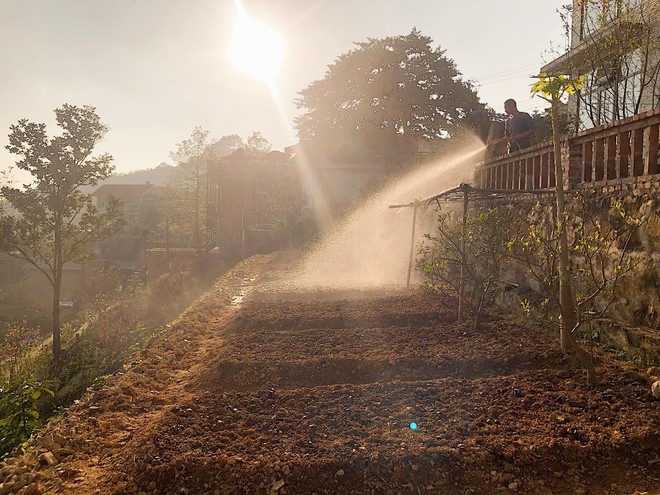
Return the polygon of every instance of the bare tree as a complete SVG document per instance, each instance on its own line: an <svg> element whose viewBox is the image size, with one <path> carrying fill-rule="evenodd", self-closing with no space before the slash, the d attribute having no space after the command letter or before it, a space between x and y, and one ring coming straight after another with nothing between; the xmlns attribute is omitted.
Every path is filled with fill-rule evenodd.
<svg viewBox="0 0 660 495"><path fill-rule="evenodd" d="M205 220L206 208L204 204L206 200L205 196L206 188L205 182L210 151L214 143L209 138L210 132L198 126L193 131L190 137L178 143L175 151L171 153L171 157L177 165L167 182L165 190L166 194L166 203L170 206L169 212L165 212L166 218L175 217L180 225L182 233L187 232L192 236L194 248L199 251L203 245L202 226L206 224Z"/></svg>
<svg viewBox="0 0 660 495"><path fill-rule="evenodd" d="M561 8L560 14L565 26L567 52L543 68L543 73L584 75L584 86L571 100L572 110L578 118L580 129L590 128L610 121L629 117L656 106L660 103L660 0L581 0Z"/></svg>

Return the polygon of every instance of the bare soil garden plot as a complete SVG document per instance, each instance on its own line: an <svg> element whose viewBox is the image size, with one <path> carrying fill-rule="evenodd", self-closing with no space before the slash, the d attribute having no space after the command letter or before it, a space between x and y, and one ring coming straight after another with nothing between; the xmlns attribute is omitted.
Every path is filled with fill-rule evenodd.
<svg viewBox="0 0 660 495"><path fill-rule="evenodd" d="M250 259L183 315L123 375L115 377L51 425L26 459L41 493L146 493L150 494L317 493L439 493L619 494L660 493L660 403L651 397L648 376L597 351L600 385L586 390L583 372L562 357L555 340L505 315L490 313L478 332L468 323L454 323L455 302L449 297L428 297L419 292L394 294L325 292L317 300L293 289L270 298L259 285L259 274L283 276L287 260L280 255ZM48 434L60 433L74 452L52 467L38 468L37 457L49 448ZM242 292L247 299L237 306L235 297Z"/></svg>

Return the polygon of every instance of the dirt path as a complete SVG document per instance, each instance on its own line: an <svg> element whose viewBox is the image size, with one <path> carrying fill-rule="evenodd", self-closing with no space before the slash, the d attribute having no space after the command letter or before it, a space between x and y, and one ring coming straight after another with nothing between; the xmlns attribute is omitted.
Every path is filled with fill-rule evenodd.
<svg viewBox="0 0 660 495"><path fill-rule="evenodd" d="M178 494L289 493L399 493L660 494L660 403L649 394L648 378L601 355L597 356L602 385L586 391L582 374L562 358L554 341L502 315L490 314L481 330L453 322L455 302L445 297L428 298L419 293L287 291L272 286L286 271L289 260L282 254L252 258L238 267L176 321L135 362L53 422L18 469L16 463L0 471L10 482L23 479L22 493Z"/></svg>

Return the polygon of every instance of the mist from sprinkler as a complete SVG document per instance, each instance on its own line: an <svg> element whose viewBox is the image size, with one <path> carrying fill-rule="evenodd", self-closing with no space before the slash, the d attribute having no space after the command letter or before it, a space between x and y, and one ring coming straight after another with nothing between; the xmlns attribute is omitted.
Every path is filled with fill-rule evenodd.
<svg viewBox="0 0 660 495"><path fill-rule="evenodd" d="M351 214L333 226L326 234L322 242L309 252L303 262L296 283L299 287L358 288L380 288L405 284L407 275L410 244L410 232L413 213L412 208L402 209L388 209L389 205L406 203L419 198L427 198L462 182L470 182L475 165L484 149L483 143L475 136L466 136L466 142L454 152L445 154L442 158L423 165L395 181L369 198ZM434 205L430 205L417 219L419 232L415 240L416 246L423 238L423 233L431 231L435 224L436 215Z"/></svg>

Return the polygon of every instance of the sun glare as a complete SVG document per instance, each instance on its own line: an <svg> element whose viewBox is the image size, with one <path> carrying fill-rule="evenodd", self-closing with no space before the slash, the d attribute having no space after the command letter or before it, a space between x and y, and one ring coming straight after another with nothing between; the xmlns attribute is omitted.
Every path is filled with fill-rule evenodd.
<svg viewBox="0 0 660 495"><path fill-rule="evenodd" d="M275 30L262 22L256 21L244 16L239 22L235 29L229 45L229 55L236 68L249 75L268 81L272 79L277 72L284 58L285 46L282 36Z"/></svg>

